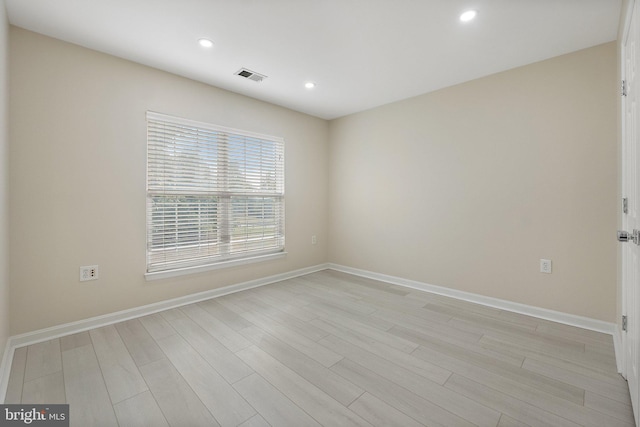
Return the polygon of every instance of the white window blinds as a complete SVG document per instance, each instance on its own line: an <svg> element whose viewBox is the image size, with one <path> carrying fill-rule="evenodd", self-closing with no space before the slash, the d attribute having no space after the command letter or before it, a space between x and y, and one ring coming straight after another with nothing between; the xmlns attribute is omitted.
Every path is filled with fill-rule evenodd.
<svg viewBox="0 0 640 427"><path fill-rule="evenodd" d="M147 273L202 265L284 251L284 143L283 139L192 121L147 111Z"/></svg>

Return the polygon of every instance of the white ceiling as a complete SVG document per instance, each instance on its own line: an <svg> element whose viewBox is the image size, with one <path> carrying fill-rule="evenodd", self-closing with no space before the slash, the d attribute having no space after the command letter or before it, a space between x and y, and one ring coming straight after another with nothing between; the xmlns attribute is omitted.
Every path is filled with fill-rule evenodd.
<svg viewBox="0 0 640 427"><path fill-rule="evenodd" d="M487 75L614 40L617 36L621 0L6 0L9 21L14 25L53 37L326 119L331 119L428 92ZM233 75L241 66L268 76L261 84ZM478 17L470 23L461 23L457 17L467 9L478 9ZM197 39L210 38L216 45L208 50L198 46ZM311 91L303 87L306 81L316 81L317 87Z"/></svg>

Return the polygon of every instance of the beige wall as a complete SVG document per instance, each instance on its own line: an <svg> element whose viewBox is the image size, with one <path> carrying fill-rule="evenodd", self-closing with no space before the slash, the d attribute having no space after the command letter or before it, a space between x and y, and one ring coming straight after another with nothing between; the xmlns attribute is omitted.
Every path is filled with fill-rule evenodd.
<svg viewBox="0 0 640 427"><path fill-rule="evenodd" d="M616 313L616 250L615 246L617 161L616 134L616 45L610 43L328 122L16 28L11 27L10 170L11 334L17 334L326 262L331 262L612 322ZM159 281L145 282L145 110L150 110L283 137L287 145L287 259ZM78 266L100 264L100 281L79 283ZM555 270L550 276L538 272L538 258L552 258ZM310 235L318 235L318 245L310 245Z"/></svg>
<svg viewBox="0 0 640 427"><path fill-rule="evenodd" d="M329 260L339 264L611 322L616 318L616 246L615 237L617 197L616 43L610 43L516 69L332 121L330 125L330 177ZM539 258L553 259L553 274L539 273Z"/></svg>
<svg viewBox="0 0 640 427"><path fill-rule="evenodd" d="M10 210L12 267L10 272L12 335L21 333L323 263L327 257L327 217L328 125L325 121L20 29L12 26L10 36L10 68L12 79L10 97ZM286 145L286 259L177 278L145 282L145 191L146 131L145 114L147 110L283 137ZM100 280L79 283L79 265L99 264ZM318 245L310 245L312 234L318 235Z"/></svg>
<svg viewBox="0 0 640 427"><path fill-rule="evenodd" d="M8 236L9 232L8 217L8 133L7 129L8 121L8 72L7 67L9 26L7 20L4 0L0 0L0 361L10 332L9 323L9 267Z"/></svg>

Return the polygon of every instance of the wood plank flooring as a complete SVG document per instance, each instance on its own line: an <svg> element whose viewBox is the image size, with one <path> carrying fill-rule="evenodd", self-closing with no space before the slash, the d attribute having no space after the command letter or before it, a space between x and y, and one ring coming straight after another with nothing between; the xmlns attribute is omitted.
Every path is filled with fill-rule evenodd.
<svg viewBox="0 0 640 427"><path fill-rule="evenodd" d="M626 382L617 374L611 336L328 270L301 277L18 349L14 357L5 403L70 403L71 426L164 426L187 427L212 426L502 426L633 426L633 416Z"/></svg>

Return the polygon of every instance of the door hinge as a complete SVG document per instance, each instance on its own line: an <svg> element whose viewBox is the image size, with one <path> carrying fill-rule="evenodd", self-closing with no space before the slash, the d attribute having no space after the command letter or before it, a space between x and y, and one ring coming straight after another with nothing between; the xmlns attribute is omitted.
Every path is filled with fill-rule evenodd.
<svg viewBox="0 0 640 427"><path fill-rule="evenodd" d="M626 332L627 330L627 317L628 316L624 315L622 317L622 330Z"/></svg>
<svg viewBox="0 0 640 427"><path fill-rule="evenodd" d="M621 83L621 96L627 96L627 87L626 80L622 80Z"/></svg>
<svg viewBox="0 0 640 427"><path fill-rule="evenodd" d="M628 197L627 199L626 197L622 199L622 210L624 214L628 214Z"/></svg>

